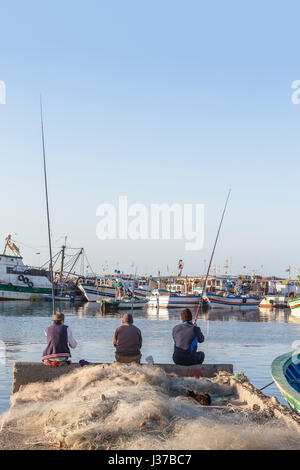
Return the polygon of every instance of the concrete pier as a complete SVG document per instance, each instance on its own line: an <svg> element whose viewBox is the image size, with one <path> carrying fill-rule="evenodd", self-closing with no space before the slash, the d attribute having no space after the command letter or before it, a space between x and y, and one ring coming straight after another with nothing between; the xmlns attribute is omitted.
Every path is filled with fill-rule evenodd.
<svg viewBox="0 0 300 470"><path fill-rule="evenodd" d="M245 420L245 427L249 422L249 430L254 423L261 423L267 431L267 426L280 425L283 433L287 432L293 435L299 433L300 417L278 402L275 397L269 397L253 386L243 374L233 375L233 364L208 364L189 366L180 366L173 364L154 364L168 374L172 374L171 381L178 381L177 375L183 377L208 378L213 378L212 382L204 379L203 383L209 383L214 386L221 387L225 397L225 403L217 403L210 407L202 407L200 416L214 420L216 425L222 425L222 415L230 414L230 422L237 416L236 425L240 423L239 413L244 413ZM11 408L7 413L0 429L0 450L7 449L14 449L47 450L60 448L90 448L90 439L94 439L88 433L81 436L82 441L78 442L79 447L65 440L65 435L60 433L60 426L52 430L53 424L48 422L49 413L46 413L44 421L40 421L40 409L36 400L33 401L32 415L24 419L23 415L28 405L26 401L22 402L22 388L31 383L41 383L41 388L47 393L49 388L42 385L69 374L75 373L74 380L80 375L81 366L76 363L58 368L45 366L41 363L32 363L18 362L14 364L13 379L13 393L21 392L13 396ZM69 415L74 404L74 413L79 405L85 410L86 419L99 419L99 427L103 421L102 413L90 416L86 401L82 402L82 397L76 395L75 403L69 402ZM101 365L109 372L108 363L86 365L87 372L83 372L83 376L94 377L92 369L97 366L98 376L102 377ZM101 383L96 382L88 392L91 396L91 403L93 403L93 393L97 395L100 404ZM110 409L110 401L118 400L113 393L104 403L110 413L114 413L115 405ZM153 367L143 363L138 367L135 363L134 368L135 373L145 375L139 368L149 368ZM148 426L165 426L167 425L146 420ZM134 433L140 434L140 418L138 417ZM123 363L118 373L128 375ZM41 406L45 407L49 403L41 398ZM250 448L256 448L252 440L249 434ZM178 398L185 399L185 393L179 392ZM60 397L59 389L54 386L55 393ZM36 419L36 427L32 426L31 419ZM53 405L48 405L55 408L55 402L56 398L52 396ZM108 432L108 442L111 446L111 436ZM163 406L159 415L168 417L163 412ZM147 435L147 426L143 432L150 438L152 434ZM153 390L159 386L156 381L153 386ZM132 382L124 387L132 388ZM151 379L147 384L148 388L152 384ZM126 393L121 399L126 402ZM196 381L186 381L187 385ZM299 448L298 443L294 444L295 448ZM257 448L260 448L260 441L258 441ZM104 371L104 381L107 375ZM145 384L141 382L142 390ZM217 393L211 388L211 393ZM102 440L99 445L102 450ZM126 367L133 367L129 363ZM29 418L29 425L25 420ZM49 431L51 435L49 441Z"/></svg>
<svg viewBox="0 0 300 470"><path fill-rule="evenodd" d="M12 393L17 392L21 386L36 382L48 382L54 380L62 375L70 373L81 367L77 362L69 365L58 367L45 366L43 363L27 362L14 362L13 376ZM213 377L220 372L233 373L233 364L207 364L188 366L180 366L173 364L154 364L168 373L173 373L180 376L193 377ZM108 363L95 364L94 363L90 366L103 365Z"/></svg>

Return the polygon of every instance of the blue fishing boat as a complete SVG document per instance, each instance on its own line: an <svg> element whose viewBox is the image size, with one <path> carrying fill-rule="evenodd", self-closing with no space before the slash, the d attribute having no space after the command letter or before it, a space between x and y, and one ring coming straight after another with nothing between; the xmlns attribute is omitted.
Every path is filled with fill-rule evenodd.
<svg viewBox="0 0 300 470"><path fill-rule="evenodd" d="M294 351L287 353L276 358L272 363L271 368L271 372L273 379L281 393L293 411L300 414L300 353Z"/></svg>

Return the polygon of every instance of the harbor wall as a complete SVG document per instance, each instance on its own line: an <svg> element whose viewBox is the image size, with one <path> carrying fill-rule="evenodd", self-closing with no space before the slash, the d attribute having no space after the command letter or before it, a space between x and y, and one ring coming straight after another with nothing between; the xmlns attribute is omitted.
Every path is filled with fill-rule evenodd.
<svg viewBox="0 0 300 470"><path fill-rule="evenodd" d="M48 382L56 379L61 376L72 372L81 367L79 363L73 363L69 365L58 367L45 366L43 363L27 362L14 362L13 375L12 393L17 392L21 387L33 382ZM155 364L155 366L162 368L165 372L187 377L214 377L217 373L221 372L233 373L233 364L207 364L188 366L181 366L173 364ZM94 363L90 366L103 365L108 363L95 364ZM141 364L141 367L147 366L147 364Z"/></svg>

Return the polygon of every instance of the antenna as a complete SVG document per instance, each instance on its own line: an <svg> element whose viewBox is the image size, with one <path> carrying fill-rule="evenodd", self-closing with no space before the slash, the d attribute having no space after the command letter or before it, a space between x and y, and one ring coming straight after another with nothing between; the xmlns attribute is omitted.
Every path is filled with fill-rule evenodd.
<svg viewBox="0 0 300 470"><path fill-rule="evenodd" d="M41 122L42 144L43 155L44 177L45 190L46 204L47 215L48 235L49 248L50 258L50 275L52 290L52 310L54 315L56 311L54 286L52 256L51 236L50 227L50 221L49 208L48 195L47 174L46 167L45 144L44 134L43 113L42 102L42 98L40 95L40 112Z"/></svg>

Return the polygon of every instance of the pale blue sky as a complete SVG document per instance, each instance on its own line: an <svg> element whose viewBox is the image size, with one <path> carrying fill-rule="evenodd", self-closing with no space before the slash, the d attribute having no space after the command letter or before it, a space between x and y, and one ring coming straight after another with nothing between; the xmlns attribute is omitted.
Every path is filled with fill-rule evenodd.
<svg viewBox="0 0 300 470"><path fill-rule="evenodd" d="M299 201L300 106L291 103L291 82L300 78L299 52L299 2L177 1L54 1L50 2L28 1L0 2L0 79L6 82L8 103L0 105L1 207L1 234L17 232L16 238L32 248L23 246L24 261L36 265L46 258L47 239L43 185L39 112L39 93L43 95L50 198L54 246L61 244L60 237L67 234L72 246L84 246L97 272L106 260L112 269L118 263L126 271L133 261L140 272L174 269L179 258L185 259L185 270L193 274L203 271L203 258L209 258L228 187L233 189L214 263L224 267L226 257L231 256L234 273L263 267L263 273L282 275L289 265L300 268L298 207ZM96 207L103 202L117 202L118 195L127 195L130 203L205 203L205 246L201 252L185 252L183 241L99 241L96 237Z"/></svg>

